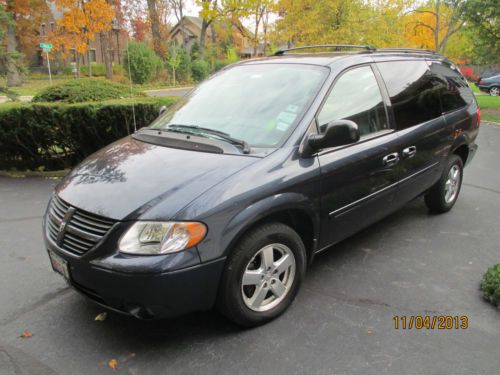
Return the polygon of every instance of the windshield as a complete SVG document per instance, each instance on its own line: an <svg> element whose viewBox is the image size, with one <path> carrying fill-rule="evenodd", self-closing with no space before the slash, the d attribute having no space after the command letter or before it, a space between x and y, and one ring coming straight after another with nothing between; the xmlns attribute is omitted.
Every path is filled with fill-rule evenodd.
<svg viewBox="0 0 500 375"><path fill-rule="evenodd" d="M188 96L182 99L151 125L152 128L159 129L174 128L179 125L211 129L226 133L230 137L243 141L254 147L276 147L290 134L302 114L317 93L328 72L327 68L314 66L291 64L260 64L256 65L238 65L216 75L199 86Z"/></svg>

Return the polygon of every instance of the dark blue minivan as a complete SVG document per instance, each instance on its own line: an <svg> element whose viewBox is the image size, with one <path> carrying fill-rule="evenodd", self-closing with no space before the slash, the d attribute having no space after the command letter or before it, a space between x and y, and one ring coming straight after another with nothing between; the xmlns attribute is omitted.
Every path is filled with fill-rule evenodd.
<svg viewBox="0 0 500 375"><path fill-rule="evenodd" d="M241 326L254 326L267 322L284 312L297 294L307 268L317 254L398 209L416 197L423 195L430 210L440 213L451 210L459 195L464 167L474 156L479 125L479 107L466 81L454 65L445 58L429 51L329 45L289 49L269 58L243 61L227 68L206 80L164 113L148 127L114 143L87 158L59 183L47 208L44 223L44 239L52 265L78 291L110 309L144 319L162 318L215 307Z"/></svg>

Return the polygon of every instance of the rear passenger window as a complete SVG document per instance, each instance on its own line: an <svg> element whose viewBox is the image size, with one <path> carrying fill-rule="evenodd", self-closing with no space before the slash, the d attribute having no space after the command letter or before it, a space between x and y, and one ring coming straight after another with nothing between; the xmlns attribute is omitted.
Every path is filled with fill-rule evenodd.
<svg viewBox="0 0 500 375"><path fill-rule="evenodd" d="M331 121L344 119L354 121L358 126L360 131L360 135L365 135L389 128L385 108L378 84L370 66L363 66L363 67L352 69L343 74L336 82L317 118L321 133L326 129L326 125Z"/></svg>
<svg viewBox="0 0 500 375"><path fill-rule="evenodd" d="M474 100L474 95L463 77L456 70L452 70L449 65L439 62L430 62L430 68L435 77L442 82L443 88L440 92L443 112L449 112L463 107L470 103Z"/></svg>
<svg viewBox="0 0 500 375"><path fill-rule="evenodd" d="M435 78L431 73L426 62L422 61L398 61L394 62L386 62L377 64L384 80L390 97L398 129L404 129L430 120L439 117L442 113L439 93L441 84Z"/></svg>

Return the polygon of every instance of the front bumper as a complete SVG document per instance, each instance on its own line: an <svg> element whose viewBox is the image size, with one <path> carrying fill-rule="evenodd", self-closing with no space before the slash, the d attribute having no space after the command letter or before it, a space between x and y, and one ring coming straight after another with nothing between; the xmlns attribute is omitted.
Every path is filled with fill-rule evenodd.
<svg viewBox="0 0 500 375"><path fill-rule="evenodd" d="M78 291L101 305L118 312L134 316L141 319L151 319L171 317L181 315L200 310L207 310L213 307L216 297L220 278L223 269L225 258L218 259L213 261L188 267L183 269L157 273L139 273L118 271L99 267L84 259L72 257L49 243L48 244L49 251L54 252L68 262L69 276L69 283Z"/></svg>

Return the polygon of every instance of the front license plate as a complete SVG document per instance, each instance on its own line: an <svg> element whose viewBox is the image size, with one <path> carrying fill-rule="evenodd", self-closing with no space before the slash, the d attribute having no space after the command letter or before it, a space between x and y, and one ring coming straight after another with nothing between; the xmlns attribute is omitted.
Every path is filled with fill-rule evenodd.
<svg viewBox="0 0 500 375"><path fill-rule="evenodd" d="M61 274L65 279L69 281L70 279L68 266L68 262L62 258L60 256L49 250L50 251L48 251L52 266L54 270L55 271Z"/></svg>

